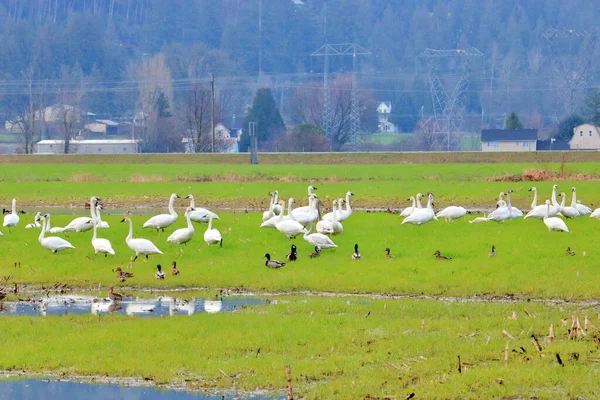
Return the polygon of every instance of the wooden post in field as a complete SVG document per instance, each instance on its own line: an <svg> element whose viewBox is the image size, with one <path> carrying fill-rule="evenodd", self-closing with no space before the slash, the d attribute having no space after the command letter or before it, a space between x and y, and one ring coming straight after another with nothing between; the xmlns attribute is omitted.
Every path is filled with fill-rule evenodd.
<svg viewBox="0 0 600 400"><path fill-rule="evenodd" d="M289 364L286 367L286 371L288 386L288 400L293 400L292 380L291 379L291 368Z"/></svg>
<svg viewBox="0 0 600 400"><path fill-rule="evenodd" d="M508 350L509 346L507 341L505 347L504 359L506 363L508 360Z"/></svg>
<svg viewBox="0 0 600 400"><path fill-rule="evenodd" d="M462 366L460 358L460 355L458 355L458 366L457 368L459 373L462 373Z"/></svg>
<svg viewBox="0 0 600 400"><path fill-rule="evenodd" d="M554 335L553 324L550 324L549 330L548 341L550 343L552 343L554 339Z"/></svg>

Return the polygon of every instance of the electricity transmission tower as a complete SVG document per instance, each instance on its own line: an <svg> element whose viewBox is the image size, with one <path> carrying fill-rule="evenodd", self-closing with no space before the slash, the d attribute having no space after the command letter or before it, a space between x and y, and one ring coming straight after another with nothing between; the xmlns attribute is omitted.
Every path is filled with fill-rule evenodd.
<svg viewBox="0 0 600 400"><path fill-rule="evenodd" d="M556 114L561 115L571 115L577 112L581 99L581 92L585 85L595 53L596 42L600 33L600 28L596 27L584 31L548 29L542 34L547 42L552 60L553 74L557 90L556 101ZM572 54L579 46L574 48L574 44L582 44L578 54Z"/></svg>
<svg viewBox="0 0 600 400"><path fill-rule="evenodd" d="M433 137L437 146L445 145L447 151L451 151L455 146L456 133L463 132L463 126L466 101L466 91L469 85L470 69L472 60L483 55L477 48L441 50L427 48L417 58L426 65L430 86L434 113L433 126ZM453 88L447 89L442 82L442 68L446 72L458 72L458 79Z"/></svg>
<svg viewBox="0 0 600 400"><path fill-rule="evenodd" d="M332 115L332 111L331 96L329 78L329 67L330 57L335 56L352 56L352 77L351 100L350 125L350 131L352 138L357 139L360 129L360 113L358 95L358 82L357 77L358 63L357 56L364 55L370 55L371 53L360 45L353 43L344 43L340 44L325 44L310 55L313 56L324 56L324 61L323 84L324 89L323 110L323 129L327 137L331 139L332 124L333 126Z"/></svg>

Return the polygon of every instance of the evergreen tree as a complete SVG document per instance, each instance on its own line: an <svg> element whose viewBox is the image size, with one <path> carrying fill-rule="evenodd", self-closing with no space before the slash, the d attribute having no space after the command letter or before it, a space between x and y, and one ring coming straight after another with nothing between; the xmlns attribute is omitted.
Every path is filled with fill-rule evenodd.
<svg viewBox="0 0 600 400"><path fill-rule="evenodd" d="M506 117L505 122L504 129L507 130L514 130L523 129L523 125L520 121L518 115L513 111Z"/></svg>
<svg viewBox="0 0 600 400"><path fill-rule="evenodd" d="M596 90L589 94L585 100L585 102L587 109L585 115L587 120L597 126L600 126L600 90Z"/></svg>
<svg viewBox="0 0 600 400"><path fill-rule="evenodd" d="M558 128L558 132L555 137L562 140L569 141L573 136L575 127L580 125L584 123L584 119L581 116L573 114L560 121Z"/></svg>
<svg viewBox="0 0 600 400"><path fill-rule="evenodd" d="M251 107L246 116L243 128L243 134L240 140L239 147L240 151L247 151L250 145L249 128L249 122L256 122L257 126L257 137L259 146L264 147L271 139L275 138L286 129L279 111L276 106L270 89L264 88L257 91Z"/></svg>

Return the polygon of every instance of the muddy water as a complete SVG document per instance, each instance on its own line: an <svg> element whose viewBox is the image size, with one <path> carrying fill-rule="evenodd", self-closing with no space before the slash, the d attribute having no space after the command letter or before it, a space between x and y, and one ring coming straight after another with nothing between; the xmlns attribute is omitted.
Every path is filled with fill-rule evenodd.
<svg viewBox="0 0 600 400"><path fill-rule="evenodd" d="M123 301L116 303L106 299L98 299L93 297L72 295L73 296L58 296L42 297L29 302L4 302L4 310L0 315L53 316L76 314L116 314L135 315L149 317L155 317L181 315L190 315L203 312L211 313L228 312L234 312L248 306L258 306L266 304L266 300L257 298L245 297L214 299L180 299L164 296L153 298L123 297Z"/></svg>
<svg viewBox="0 0 600 400"><path fill-rule="evenodd" d="M34 379L26 379L22 380L0 380L0 399L56 400L61 399L76 399L97 400L112 399L135 400L139 399L150 400L184 400L193 399L198 400L249 399L257 400L278 398L276 397L259 397L231 395L224 395L212 396L189 392L142 387L126 387L110 384L98 384L83 382Z"/></svg>

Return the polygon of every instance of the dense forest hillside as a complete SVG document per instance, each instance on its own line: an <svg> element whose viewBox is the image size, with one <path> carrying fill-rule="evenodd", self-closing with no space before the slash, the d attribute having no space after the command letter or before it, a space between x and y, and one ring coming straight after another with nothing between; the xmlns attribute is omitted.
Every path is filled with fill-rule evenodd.
<svg viewBox="0 0 600 400"><path fill-rule="evenodd" d="M556 129L558 121L573 114L586 114L582 99L597 86L600 67L593 61L598 53L596 41L600 4L586 0L493 1L489 0L113 0L0 0L0 119L21 120L22 125L35 125L35 109L54 104L67 104L101 118L133 122L137 116L157 126L147 133L157 152L168 140L159 140L161 119L169 119L168 126L180 128L171 140L174 149L185 131L203 132L208 122L206 105L211 73L216 77L218 120L243 119L257 88L269 87L288 129L300 123L320 124L322 103L323 57L310 56L325 43L357 43L370 53L357 59L363 131L377 130L375 109L382 100L393 104L390 119L400 131L412 132L418 124L434 114L429 72L433 70L452 97L453 90L466 70L469 78L461 83L466 131L476 131L483 126L496 126L508 112L515 110L526 123L551 135ZM329 57L334 108L342 109L351 83L352 57ZM478 49L478 56L419 57L427 50ZM75 130L80 118L69 128L65 116L62 130Z"/></svg>

